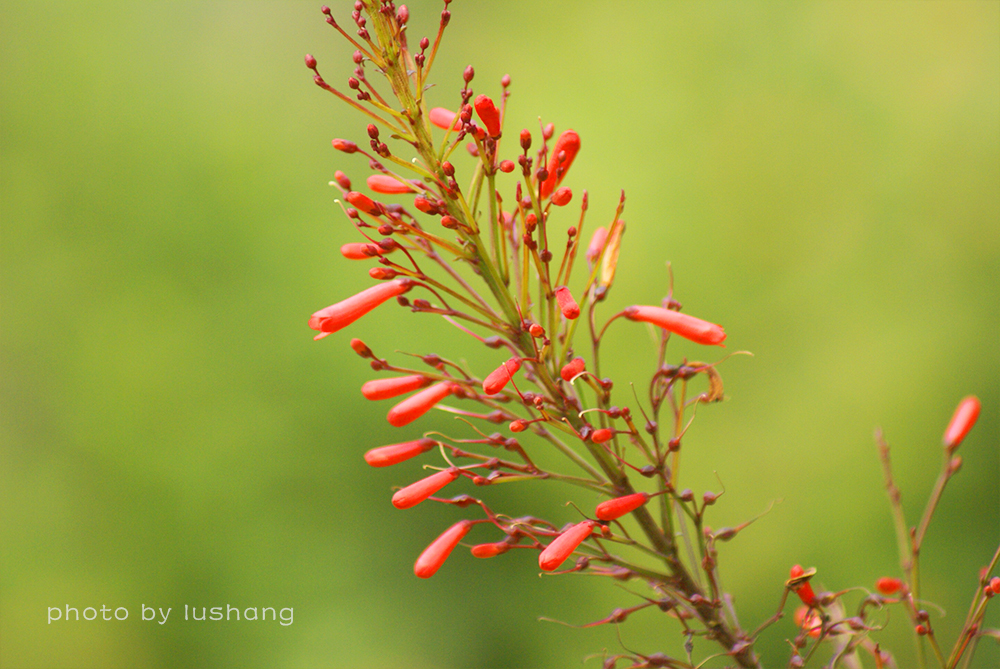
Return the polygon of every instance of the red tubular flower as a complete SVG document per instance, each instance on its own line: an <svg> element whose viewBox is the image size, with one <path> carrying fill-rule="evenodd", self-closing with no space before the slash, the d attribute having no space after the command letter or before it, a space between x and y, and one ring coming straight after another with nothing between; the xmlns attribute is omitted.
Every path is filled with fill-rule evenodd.
<svg viewBox="0 0 1000 669"><path fill-rule="evenodd" d="M376 307L390 299L406 292L412 287L413 283L411 279L400 279L389 282L378 284L342 301L314 313L309 321L309 327L320 332L314 339L318 340L349 325L363 316Z"/></svg>
<svg viewBox="0 0 1000 669"><path fill-rule="evenodd" d="M500 136L500 114L491 98L485 95L478 95L474 102L474 105L477 113L484 124L490 136L495 138Z"/></svg>
<svg viewBox="0 0 1000 669"><path fill-rule="evenodd" d="M386 194L401 194L414 192L414 189L409 185L389 175L380 174L372 175L367 178L367 184L370 190L377 193Z"/></svg>
<svg viewBox="0 0 1000 669"><path fill-rule="evenodd" d="M564 381L569 382L575 377L585 370L585 361L581 358L575 358L561 368L560 375Z"/></svg>
<svg viewBox="0 0 1000 669"><path fill-rule="evenodd" d="M541 198L547 198L560 183L574 160L580 148L580 137L574 130L566 130L559 137L551 154L547 167L548 177L541 187Z"/></svg>
<svg viewBox="0 0 1000 669"><path fill-rule="evenodd" d="M595 230L591 238L586 254L587 261L594 262L599 257L607 239L608 231L605 227L601 226Z"/></svg>
<svg viewBox="0 0 1000 669"><path fill-rule="evenodd" d="M369 465L375 467L384 467L393 465L410 459L428 451L435 447L437 442L427 438L418 440L389 445L372 449L365 453L364 458Z"/></svg>
<svg viewBox="0 0 1000 669"><path fill-rule="evenodd" d="M653 324L680 336L703 345L721 345L727 336L721 326L675 311L653 306L630 306L624 312L625 316L631 320L645 322Z"/></svg>
<svg viewBox="0 0 1000 669"><path fill-rule="evenodd" d="M429 118L432 124L445 130L451 128L455 130L461 130L461 123L459 119L459 115L445 108L436 107L429 110Z"/></svg>
<svg viewBox="0 0 1000 669"><path fill-rule="evenodd" d="M413 483L396 492L392 498L392 504L399 509L408 509L422 502L459 477L459 469L451 468L438 472Z"/></svg>
<svg viewBox="0 0 1000 669"><path fill-rule="evenodd" d="M804 604L808 606L814 607L818 606L818 601L808 580L815 574L814 568L808 572L799 565L794 565L790 571L790 580L785 584L797 594Z"/></svg>
<svg viewBox="0 0 1000 669"><path fill-rule="evenodd" d="M342 171L338 170L334 174L334 179L340 187L346 190L351 191L351 181Z"/></svg>
<svg viewBox="0 0 1000 669"><path fill-rule="evenodd" d="M414 564L414 574L421 578L428 578L434 575L443 564L453 550L466 535L472 527L472 522L468 520L462 520L450 527L436 539L423 551Z"/></svg>
<svg viewBox="0 0 1000 669"><path fill-rule="evenodd" d="M352 206L373 216L379 216L382 212L382 207L367 196L359 192L351 191L344 196Z"/></svg>
<svg viewBox="0 0 1000 669"><path fill-rule="evenodd" d="M340 250L343 257L354 260L368 259L374 257L381 256L383 252L381 248L377 245L372 243L347 243L342 246Z"/></svg>
<svg viewBox="0 0 1000 669"><path fill-rule="evenodd" d="M493 543L489 543L476 545L471 547L471 553L474 557L481 558L490 558L495 557L508 551L511 545L506 542L497 542Z"/></svg>
<svg viewBox="0 0 1000 669"><path fill-rule="evenodd" d="M494 395L502 391L513 375L520 369L521 363L520 358L514 356L500 365L498 368L487 376L483 383L483 391L488 395Z"/></svg>
<svg viewBox="0 0 1000 669"><path fill-rule="evenodd" d="M951 452L957 449L968 433L977 421L981 407L980 400L974 396L969 396L962 400L958 406L944 434L943 442L947 450Z"/></svg>
<svg viewBox="0 0 1000 669"><path fill-rule="evenodd" d="M596 430L595 430L591 436L591 440L595 443L601 444L607 442L612 438L613 434L612 430L605 428L601 428Z"/></svg>
<svg viewBox="0 0 1000 669"><path fill-rule="evenodd" d="M335 149L349 154L354 153L358 150L357 144L349 140L339 139L332 139L332 145Z"/></svg>
<svg viewBox="0 0 1000 669"><path fill-rule="evenodd" d="M364 384L361 389L362 394L369 400L380 400L395 397L426 386L430 380L421 375L410 375L406 376L372 380Z"/></svg>
<svg viewBox="0 0 1000 669"><path fill-rule="evenodd" d="M423 390L395 405L387 414L387 419L390 424L396 427L403 427L423 415L452 392L453 386L448 382L442 382Z"/></svg>
<svg viewBox="0 0 1000 669"><path fill-rule="evenodd" d="M606 521L614 520L629 513L645 504L649 499L649 495L643 492L639 492L608 500L603 502L596 507L595 515L598 519Z"/></svg>
<svg viewBox="0 0 1000 669"><path fill-rule="evenodd" d="M539 567L545 571L552 571L558 568L583 541L589 537L596 523L591 520L585 520L575 525L561 534L546 547L539 556Z"/></svg>
<svg viewBox="0 0 1000 669"><path fill-rule="evenodd" d="M580 308L567 287L561 286L555 290L555 295L557 303L563 315L568 319L576 319L580 314Z"/></svg>
<svg viewBox="0 0 1000 669"><path fill-rule="evenodd" d="M899 578L883 577L876 580L876 589L881 593L885 595L890 595L896 593L901 589L903 583Z"/></svg>

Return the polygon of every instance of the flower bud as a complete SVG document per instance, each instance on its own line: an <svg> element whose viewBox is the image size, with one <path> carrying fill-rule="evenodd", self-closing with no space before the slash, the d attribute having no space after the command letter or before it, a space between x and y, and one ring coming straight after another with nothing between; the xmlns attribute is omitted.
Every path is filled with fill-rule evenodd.
<svg viewBox="0 0 1000 669"><path fill-rule="evenodd" d="M572 191L567 187L561 187L552 194L551 200L553 205L558 206L564 206L572 200Z"/></svg>
<svg viewBox="0 0 1000 669"><path fill-rule="evenodd" d="M334 179L339 186L344 189L350 191L351 189L351 181L342 171L338 170L334 174Z"/></svg>
<svg viewBox="0 0 1000 669"><path fill-rule="evenodd" d="M562 286L555 289L555 295L557 303L563 315L570 320L578 318L580 314L580 309L578 305L567 287Z"/></svg>
<svg viewBox="0 0 1000 669"><path fill-rule="evenodd" d="M370 190L377 193L386 194L396 194L411 193L415 191L410 185L390 175L377 174L367 177L367 184Z"/></svg>
<svg viewBox="0 0 1000 669"><path fill-rule="evenodd" d="M502 391L513 375L520 369L521 363L520 358L514 356L507 361L501 364L497 369L487 376L483 383L483 391L488 395L494 395Z"/></svg>
<svg viewBox="0 0 1000 669"><path fill-rule="evenodd" d="M454 130L461 130L461 124L456 113L444 108L432 108L429 112L429 118L432 124L440 128L447 130L450 128Z"/></svg>
<svg viewBox="0 0 1000 669"><path fill-rule="evenodd" d="M376 448L370 450L363 455L365 460L371 467L387 467L411 459L434 448L438 444L434 440L425 438Z"/></svg>
<svg viewBox="0 0 1000 669"><path fill-rule="evenodd" d="M359 192L351 191L344 196L350 204L360 210L374 216L381 215L383 212L382 207L367 196Z"/></svg>
<svg viewBox="0 0 1000 669"><path fill-rule="evenodd" d="M608 500L599 504L596 508L595 515L598 519L605 521L610 521L621 517L644 505L649 499L649 495L643 492L639 492Z"/></svg>
<svg viewBox="0 0 1000 669"><path fill-rule="evenodd" d="M590 439L595 443L601 444L607 442L612 438L613 434L612 430L606 428L602 428L594 431Z"/></svg>
<svg viewBox="0 0 1000 669"><path fill-rule="evenodd" d="M979 399L973 395L962 400L958 406L944 434L943 442L945 447L949 452L953 452L959 446L978 419L981 407Z"/></svg>
<svg viewBox="0 0 1000 669"><path fill-rule="evenodd" d="M785 585L797 594L804 604L814 607L818 605L818 601L810 584L809 581L815 573L815 569L805 570L799 565L794 565L790 571L790 578Z"/></svg>
<svg viewBox="0 0 1000 669"><path fill-rule="evenodd" d="M548 175L541 187L541 197L546 198L552 193L562 180L573 162L580 148L580 137L574 130L567 130L560 135L551 153L547 168Z"/></svg>
<svg viewBox="0 0 1000 669"><path fill-rule="evenodd" d="M413 283L411 279L399 279L393 281L376 285L342 301L314 313L309 321L309 327L320 332L314 339L319 339L339 330L354 322L376 307L393 297L401 295L409 290Z"/></svg>
<svg viewBox="0 0 1000 669"><path fill-rule="evenodd" d="M399 509L408 509L422 502L459 477L459 470L454 467L434 473L403 488L395 493L392 498L392 504Z"/></svg>
<svg viewBox="0 0 1000 669"><path fill-rule="evenodd" d="M653 306L634 306L626 308L624 315L631 320L651 323L680 336L703 345L721 345L726 338L726 334L721 326L675 311Z"/></svg>
<svg viewBox="0 0 1000 669"><path fill-rule="evenodd" d="M883 577L877 580L875 585L877 590L884 595L891 595L899 591L903 585L903 583L899 578Z"/></svg>
<svg viewBox="0 0 1000 669"><path fill-rule="evenodd" d="M332 139L332 146L337 150L350 154L357 152L358 148L354 142L343 139Z"/></svg>
<svg viewBox="0 0 1000 669"><path fill-rule="evenodd" d="M605 227L601 226L595 230L591 238L586 254L586 259L592 263L599 257L607 239L608 231Z"/></svg>
<svg viewBox="0 0 1000 669"><path fill-rule="evenodd" d="M500 114L491 98L485 95L478 95L474 103L477 114L483 122L489 135L494 138L499 137L501 133L500 124Z"/></svg>
<svg viewBox="0 0 1000 669"><path fill-rule="evenodd" d="M402 427L412 422L426 413L438 403L453 392L453 384L446 382L441 382L423 390L395 405L387 414L387 419L390 424L396 427Z"/></svg>
<svg viewBox="0 0 1000 669"><path fill-rule="evenodd" d="M430 380L422 375L410 375L408 376L379 379L366 382L361 389L362 394L369 400L381 400L395 397L426 386Z"/></svg>
<svg viewBox="0 0 1000 669"><path fill-rule="evenodd" d="M558 536L545 548L539 556L539 567L545 571L554 571L572 554L581 543L589 537L596 523L591 520L585 520L575 525Z"/></svg>
<svg viewBox="0 0 1000 669"><path fill-rule="evenodd" d="M414 564L414 574L420 578L428 578L434 575L443 564L453 550L468 533L472 526L472 522L468 520L462 520L450 527L436 539L423 551Z"/></svg>
<svg viewBox="0 0 1000 669"><path fill-rule="evenodd" d="M585 370L585 362L583 358L577 357L562 367L560 375L563 380L567 382L571 382L578 375Z"/></svg>
<svg viewBox="0 0 1000 669"><path fill-rule="evenodd" d="M493 558L506 552L510 549L510 545L506 542L495 542L476 545L471 547L471 553L474 557L481 558Z"/></svg>

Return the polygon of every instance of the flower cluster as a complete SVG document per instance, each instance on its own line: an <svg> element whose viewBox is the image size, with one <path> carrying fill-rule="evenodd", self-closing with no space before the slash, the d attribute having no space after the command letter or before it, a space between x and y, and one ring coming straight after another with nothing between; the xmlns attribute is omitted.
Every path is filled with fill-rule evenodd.
<svg viewBox="0 0 1000 669"><path fill-rule="evenodd" d="M483 345L483 360L470 366L436 355L418 355L424 367L414 368L379 356L357 338L349 344L380 375L362 386L362 395L370 401L394 401L385 418L402 432L398 443L373 447L363 457L373 467L397 466L411 482L395 492L391 503L401 511L429 501L474 509L475 515L447 527L415 560L414 574L431 578L470 533L482 538L469 548L476 558L494 558L514 549L536 551L541 571L583 572L642 583L650 593L637 603L593 624L618 623L640 608L660 609L681 621L689 640L705 638L741 667L760 667L753 645L757 634L744 631L720 585L716 544L733 538L752 521L714 531L704 520L720 493L682 490L677 475L682 443L698 405L722 400L724 387L716 363L667 359L668 343L676 336L706 347L723 346L727 335L721 326L685 313L670 287L660 305L632 305L598 318L614 284L624 232L624 192L606 224L587 234L588 194L575 195L570 171L581 152L581 136L570 128L557 135L552 123L512 132L505 124L511 81L507 75L489 93L474 93L475 68L464 69L461 90L451 109L428 106L429 76L451 14L446 0L436 37L410 44L408 9L389 0L356 0L349 31L323 6L326 22L352 44L354 69L343 90L326 82L313 55L305 59L317 85L367 116L367 144L344 138L332 139L332 147L371 172L358 191L346 172L337 171L331 184L341 192L345 215L362 240L340 248L345 260L365 265L375 285L314 313L308 322L317 340L336 333L390 301L417 313L432 314ZM592 511L554 521L537 516L513 517L492 511L486 500L473 495L439 496L461 478L483 488L502 482L552 480L586 489L600 500ZM657 336L657 357L645 403L614 404L614 381L601 375L601 343L614 322L647 324ZM833 617L838 596L814 594L809 580L814 572L795 567L784 593L795 592L806 607L800 624L822 639L843 628L862 632ZM454 436L419 431L420 418L436 407L460 417L467 432ZM691 667L690 649L687 660L634 653L608 657L606 668L627 660L634 667ZM980 408L961 407L944 440L949 457L965 436ZM531 456L542 448L560 452L569 472L540 467ZM410 473L419 463L434 472L418 478ZM564 213L576 201L578 214Z"/></svg>

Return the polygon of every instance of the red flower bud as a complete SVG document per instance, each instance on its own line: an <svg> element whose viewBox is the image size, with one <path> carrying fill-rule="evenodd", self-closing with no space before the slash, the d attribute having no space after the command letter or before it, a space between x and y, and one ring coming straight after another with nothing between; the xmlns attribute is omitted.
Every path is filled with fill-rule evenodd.
<svg viewBox="0 0 1000 669"><path fill-rule="evenodd" d="M567 130L560 135L551 153L547 167L548 177L541 187L541 198L546 198L552 193L562 180L575 158L580 148L580 137L574 130Z"/></svg>
<svg viewBox="0 0 1000 669"><path fill-rule="evenodd" d="M434 448L438 444L434 440L425 438L418 440L389 445L372 449L365 453L364 458L369 465L375 467L384 467L396 464L413 458Z"/></svg>
<svg viewBox="0 0 1000 669"><path fill-rule="evenodd" d="M371 243L349 243L343 245L340 250L343 257L354 260L366 259L382 255L382 250L378 245Z"/></svg>
<svg viewBox="0 0 1000 669"><path fill-rule="evenodd" d="M697 343L705 345L721 345L727 336L721 326L675 311L653 306L631 306L626 309L624 313L626 317L632 320L650 323Z"/></svg>
<svg viewBox="0 0 1000 669"><path fill-rule="evenodd" d="M605 245L609 231L603 226L595 230L591 238L586 254L588 261L593 262L599 257Z"/></svg>
<svg viewBox="0 0 1000 669"><path fill-rule="evenodd" d="M580 357L574 359L562 367L560 374L561 377L564 381L569 382L578 375L585 370L585 361Z"/></svg>
<svg viewBox="0 0 1000 669"><path fill-rule="evenodd" d="M371 350L362 340L354 338L350 342L351 348L360 356L364 358L373 358L374 354Z"/></svg>
<svg viewBox="0 0 1000 669"><path fill-rule="evenodd" d="M376 285L342 301L314 313L309 321L309 327L320 332L314 339L319 339L343 328L357 320L379 305L392 298L407 292L412 286L412 279L399 279L393 281Z"/></svg>
<svg viewBox="0 0 1000 669"><path fill-rule="evenodd" d="M520 358L515 356L500 365L497 369L487 376L483 383L483 391L488 395L493 395L501 392L512 377L520 368L521 364Z"/></svg>
<svg viewBox="0 0 1000 669"><path fill-rule="evenodd" d="M567 187L558 188L552 195L551 200L555 206L564 206L572 200L572 191Z"/></svg>
<svg viewBox="0 0 1000 669"><path fill-rule="evenodd" d="M346 190L351 190L351 181L342 171L338 170L334 174L334 179L340 187Z"/></svg>
<svg viewBox="0 0 1000 669"><path fill-rule="evenodd" d="M474 105L477 113L484 124L490 136L495 138L500 136L500 114L491 98L485 95L479 95L475 100Z"/></svg>
<svg viewBox="0 0 1000 669"><path fill-rule="evenodd" d="M943 442L948 452L955 451L974 425L979 415L981 407L980 400L974 396L969 396L962 400L958 406L944 434Z"/></svg>
<svg viewBox="0 0 1000 669"><path fill-rule="evenodd" d="M357 152L358 148L354 142L340 138L332 140L332 146L337 150L350 154Z"/></svg>
<svg viewBox="0 0 1000 669"><path fill-rule="evenodd" d="M500 162L499 167L500 171L506 173L511 173L515 168L515 162L508 160L504 160Z"/></svg>
<svg viewBox="0 0 1000 669"><path fill-rule="evenodd" d="M395 405L387 414L387 419L390 424L396 427L402 427L417 419L428 411L453 391L453 385L448 382L442 382L423 390Z"/></svg>
<svg viewBox="0 0 1000 669"><path fill-rule="evenodd" d="M606 521L614 520L629 513L643 505L649 500L649 495L643 492L639 492L608 500L599 504L596 508L595 514L598 519Z"/></svg>
<svg viewBox="0 0 1000 669"><path fill-rule="evenodd" d="M612 430L606 428L602 428L594 431L591 438L594 443L602 444L608 441L612 438L613 434Z"/></svg>
<svg viewBox="0 0 1000 669"><path fill-rule="evenodd" d="M993 577L989 582L990 589L994 595L1000 594L1000 577Z"/></svg>
<svg viewBox="0 0 1000 669"><path fill-rule="evenodd" d="M379 216L382 212L382 207L367 196L359 192L351 191L344 196L350 204L360 210L374 216Z"/></svg>
<svg viewBox="0 0 1000 669"><path fill-rule="evenodd" d="M524 431L527 427L528 423L522 419L516 419L509 424L509 429L515 433Z"/></svg>
<svg viewBox="0 0 1000 669"><path fill-rule="evenodd" d="M807 572L799 565L794 565L790 571L790 579L785 584L797 594L804 604L814 607L818 605L818 601L808 580L816 573L814 569Z"/></svg>
<svg viewBox="0 0 1000 669"><path fill-rule="evenodd" d="M471 548L471 553L474 557L481 558L488 558L495 557L508 551L511 545L506 542L495 542L476 545Z"/></svg>
<svg viewBox="0 0 1000 669"><path fill-rule="evenodd" d="M429 114L429 118L432 124L447 131L450 127L455 130L461 130L461 123L456 113L444 108L437 107L430 110Z"/></svg>
<svg viewBox="0 0 1000 669"><path fill-rule="evenodd" d="M567 287L561 286L555 289L555 295L557 303L563 315L568 319L576 319L580 314L580 308Z"/></svg>
<svg viewBox="0 0 1000 669"><path fill-rule="evenodd" d="M561 534L544 549L539 556L539 567L545 571L552 571L558 568L582 542L589 537L596 523L591 520L585 520L575 525Z"/></svg>
<svg viewBox="0 0 1000 669"><path fill-rule="evenodd" d="M903 583L899 578L883 577L876 580L876 589L881 593L885 595L890 595L899 591L903 585Z"/></svg>
<svg viewBox="0 0 1000 669"><path fill-rule="evenodd" d="M424 213L432 215L440 213L437 203L425 197L419 195L414 198L414 204L416 208Z"/></svg>
<svg viewBox="0 0 1000 669"><path fill-rule="evenodd" d="M372 380L365 383L361 389L363 396L370 400L380 400L395 397L426 386L430 380L421 375L410 375L407 376Z"/></svg>
<svg viewBox="0 0 1000 669"><path fill-rule="evenodd" d="M392 498L392 504L399 509L408 509L422 502L459 477L459 470L455 468L450 468L438 472L415 482L403 488L395 493Z"/></svg>
<svg viewBox="0 0 1000 669"><path fill-rule="evenodd" d="M414 574L421 578L428 578L434 575L443 564L453 550L467 534L472 526L472 522L468 520L462 520L450 527L436 539L423 551L414 564Z"/></svg>
<svg viewBox="0 0 1000 669"><path fill-rule="evenodd" d="M532 337L539 338L544 336L545 332L544 328L540 324L536 323L532 323L529 327L529 332Z"/></svg>
<svg viewBox="0 0 1000 669"><path fill-rule="evenodd" d="M408 184L390 175L378 174L367 177L367 184L370 190L377 193L386 194L398 194L414 192L414 189Z"/></svg>

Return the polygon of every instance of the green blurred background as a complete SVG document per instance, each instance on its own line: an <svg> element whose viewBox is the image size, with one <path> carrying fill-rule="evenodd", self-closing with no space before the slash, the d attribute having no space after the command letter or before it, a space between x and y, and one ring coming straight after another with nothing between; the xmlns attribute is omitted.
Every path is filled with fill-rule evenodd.
<svg viewBox="0 0 1000 669"><path fill-rule="evenodd" d="M365 119L314 86L301 56L314 53L326 78L340 86L351 70L350 52L311 2L6 3L2 4L2 417L0 428L0 662L2 669L127 667L576 668L586 654L622 649L613 627L578 630L536 620L540 615L583 624L638 600L601 579L539 578L534 556L521 551L484 563L459 550L433 580L417 580L410 566L425 545L463 512L427 504L402 513L389 505L390 488L418 477L418 465L371 471L359 457L366 448L402 440L357 390L372 374L346 345L356 335L385 355L397 350L465 357L484 374L496 355L472 348L442 322L387 306L344 332L314 343L305 322L311 313L370 284L363 267L340 258L339 245L356 240L326 184L338 168L361 183L367 163L331 150L331 137L365 140ZM684 481L695 490L728 489L708 518L714 527L736 524L784 500L721 552L723 574L748 628L773 614L792 563L818 567L820 584L835 590L898 574L895 544L871 433L880 424L891 442L906 511L914 523L939 467L940 436L957 402L968 393L983 399L983 416L961 451L966 465L947 491L924 552L924 594L949 614L934 625L949 645L1000 532L998 417L1000 410L1000 2L658 2L458 2L434 71L431 104L454 107L464 65L476 65L475 91L497 95L502 74L513 76L507 134L543 121L579 131L584 146L565 185L590 191L589 228L609 221L620 189L626 189L628 232L610 307L657 302L666 291L668 260L686 311L726 325L729 351L750 350L722 366L729 401L702 409L685 443ZM632 404L627 381L645 386L655 355L644 327L614 327L604 356L622 402ZM499 510L573 520L564 500L595 501L558 485L525 485L481 491ZM184 606L294 607L294 624L185 622L176 618ZM677 622L646 610L620 627L625 646L647 652L679 649ZM126 606L128 621L46 623L47 606ZM910 667L914 648L900 610L878 638ZM788 618L764 634L759 646L768 666L785 666ZM440 3L411 1L411 40L434 32ZM166 625L138 620L142 604L175 609ZM976 667L1000 667L997 644L982 643ZM445 415L434 415L419 426L460 432ZM719 355L681 343L672 355ZM349 24L350 3L336 2L334 13Z"/></svg>

